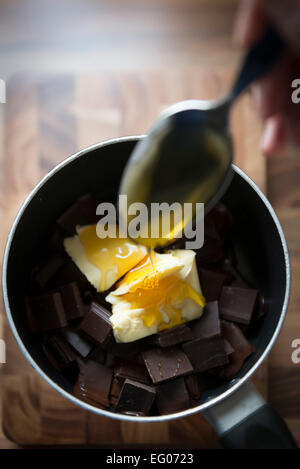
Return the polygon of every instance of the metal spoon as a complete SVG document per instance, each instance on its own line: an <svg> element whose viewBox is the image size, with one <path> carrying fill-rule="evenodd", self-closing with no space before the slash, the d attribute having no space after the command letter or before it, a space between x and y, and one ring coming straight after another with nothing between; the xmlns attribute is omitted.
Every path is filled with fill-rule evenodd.
<svg viewBox="0 0 300 469"><path fill-rule="evenodd" d="M177 103L166 110L157 121L147 135L135 147L124 170L118 194L127 195L127 203L142 202L150 209L150 204L154 202L181 203L192 202L196 208L196 202L205 203L205 214L221 198L230 184L233 174L231 166L233 158L232 140L229 129L229 115L230 109L235 100L251 83L265 74L273 65L285 46L281 39L270 26L265 31L259 41L247 53L230 93L223 99L211 101L189 100ZM190 220L184 220L184 223L173 226L172 235L166 233L158 238L137 238L136 241L154 247L168 244ZM121 220L129 220L121 207L120 212Z"/></svg>

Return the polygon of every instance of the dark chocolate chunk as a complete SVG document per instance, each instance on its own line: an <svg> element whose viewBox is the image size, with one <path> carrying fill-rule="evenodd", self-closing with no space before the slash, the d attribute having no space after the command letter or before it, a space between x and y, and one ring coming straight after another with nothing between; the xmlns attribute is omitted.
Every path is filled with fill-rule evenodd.
<svg viewBox="0 0 300 469"><path fill-rule="evenodd" d="M147 368L153 383L159 383L185 375L193 372L193 368L186 354L178 347L173 347L166 349L156 349L156 348L148 350L143 353L143 357Z"/></svg>
<svg viewBox="0 0 300 469"><path fill-rule="evenodd" d="M266 314L267 310L267 305L265 297L259 293L257 299L252 319L253 322L257 321L263 317Z"/></svg>
<svg viewBox="0 0 300 469"><path fill-rule="evenodd" d="M231 213L227 207L223 204L219 202L213 208L205 217L205 232L211 237L221 242L222 242L228 233L231 228L233 223L233 219Z"/></svg>
<svg viewBox="0 0 300 469"><path fill-rule="evenodd" d="M221 261L225 259L226 254L224 248L220 245L213 239L209 237L205 237L205 239L203 247L199 249L196 253L196 261L199 269L209 264L216 263Z"/></svg>
<svg viewBox="0 0 300 469"><path fill-rule="evenodd" d="M155 339L155 343L159 346L164 348L179 344L192 339L193 335L190 328L183 324L178 326L177 326L159 333L157 335Z"/></svg>
<svg viewBox="0 0 300 469"><path fill-rule="evenodd" d="M156 394L154 387L135 381L128 379L126 379L123 385L118 401L116 405L116 410L122 412L126 411L135 412L141 412L145 414L148 414L151 408L155 398Z"/></svg>
<svg viewBox="0 0 300 469"><path fill-rule="evenodd" d="M222 333L225 339L230 343L234 350L237 350L242 348L247 349L253 348L253 347L246 338L245 336L239 327L235 324L231 322L222 320Z"/></svg>
<svg viewBox="0 0 300 469"><path fill-rule="evenodd" d="M88 304L88 305L93 301L95 300L92 289L88 289L81 292L82 296L82 297L84 304Z"/></svg>
<svg viewBox="0 0 300 469"><path fill-rule="evenodd" d="M47 339L43 347L46 355L50 361L54 366L56 368L62 371L72 366L76 361L76 355L65 341L59 335L55 334Z"/></svg>
<svg viewBox="0 0 300 469"><path fill-rule="evenodd" d="M202 339L207 338L212 338L216 336L221 336L221 325L219 317L219 313L218 302L214 301L206 304L203 313L201 317L195 321L191 322L191 327L194 338L198 338Z"/></svg>
<svg viewBox="0 0 300 469"><path fill-rule="evenodd" d="M46 294L38 296L27 297L27 312L30 326L34 331L41 332L61 328L66 326L67 322L60 293L55 293L51 294Z"/></svg>
<svg viewBox="0 0 300 469"><path fill-rule="evenodd" d="M106 405L101 404L101 403L90 398L89 397L87 393L83 393L80 386L80 382L77 380L73 388L73 393L75 397L83 401L92 406L105 410L107 410L108 406Z"/></svg>
<svg viewBox="0 0 300 469"><path fill-rule="evenodd" d="M76 388L76 396L84 400L89 400L106 407L110 406L109 397L113 375L113 371L109 368L101 364L91 360L86 361L81 363L80 370Z"/></svg>
<svg viewBox="0 0 300 469"><path fill-rule="evenodd" d="M89 311L85 317L82 321L79 326L79 331L81 332L93 341L96 345L100 344L103 348L108 344L111 339L112 335L112 327L109 319L112 314L102 306L94 302L93 302L90 307Z"/></svg>
<svg viewBox="0 0 300 469"><path fill-rule="evenodd" d="M117 359L115 355L109 351L107 351L105 358L105 363L104 361L105 366L107 366L111 368L113 368L115 367L117 363Z"/></svg>
<svg viewBox="0 0 300 469"><path fill-rule="evenodd" d="M219 299L221 292L223 286L226 280L226 274L224 273L206 269L200 269L199 272L200 283L202 290L203 295L204 295L206 302L214 301Z"/></svg>
<svg viewBox="0 0 300 469"><path fill-rule="evenodd" d="M215 373L221 378L225 380L229 380L233 379L242 367L246 359L252 354L254 350L254 346L248 341L240 329L236 324L226 321L222 321L222 328L225 339L228 341L233 349L233 353L230 354L229 359L229 364L221 367L215 370Z"/></svg>
<svg viewBox="0 0 300 469"><path fill-rule="evenodd" d="M114 378L112 382L110 393L110 401L111 405L115 408L119 399L120 394L124 383L124 379L120 379Z"/></svg>
<svg viewBox="0 0 300 469"><path fill-rule="evenodd" d="M191 374L193 375L189 375L184 378L187 389L192 400L199 400L201 397L202 392L199 380L197 375L195 374Z"/></svg>
<svg viewBox="0 0 300 469"><path fill-rule="evenodd" d="M131 361L126 360L122 360L114 369L114 374L116 378L132 379L132 380L147 384L150 382L149 375L145 366L145 364L141 364Z"/></svg>
<svg viewBox="0 0 300 469"><path fill-rule="evenodd" d="M62 334L66 341L72 346L74 350L84 358L86 358L89 354L93 348L93 345L78 333L75 329L67 328L62 331Z"/></svg>
<svg viewBox="0 0 300 469"><path fill-rule="evenodd" d="M227 356L231 355L234 351L233 347L231 346L230 342L227 341L229 340L224 339L224 342L225 352Z"/></svg>
<svg viewBox="0 0 300 469"><path fill-rule="evenodd" d="M251 285L246 281L242 275L236 268L232 266L228 266L229 271L232 273L233 278L230 286L242 288L247 288L247 289L251 288Z"/></svg>
<svg viewBox="0 0 300 469"><path fill-rule="evenodd" d="M246 325L247 325L251 322L252 316L254 309L258 292L258 290L235 287L227 286L228 287L223 287L219 304L221 318Z"/></svg>
<svg viewBox="0 0 300 469"><path fill-rule="evenodd" d="M35 275L35 280L38 286L43 289L60 269L63 267L66 262L66 257L59 254L55 254L42 263L42 265L38 267L38 269Z"/></svg>
<svg viewBox="0 0 300 469"><path fill-rule="evenodd" d="M182 345L184 351L188 357L194 368L196 372L205 371L218 366L228 363L228 358L226 354L225 349L224 338L217 336L207 339L195 339Z"/></svg>
<svg viewBox="0 0 300 469"><path fill-rule="evenodd" d="M87 290L91 288L91 285L87 279L84 275L70 258L65 264L56 274L51 281L50 286L53 288L58 288L64 285L75 281L82 292Z"/></svg>
<svg viewBox="0 0 300 469"><path fill-rule="evenodd" d="M81 298L79 289L75 281L71 283L64 285L59 288L59 292L61 295L64 308L67 320L71 320L82 317L84 316L86 309L83 303Z"/></svg>
<svg viewBox="0 0 300 469"><path fill-rule="evenodd" d="M57 223L59 226L65 230L65 232L71 235L75 234L77 225L84 226L82 225L96 224L99 218L96 214L97 203L93 197L89 194L88 194L81 197L58 218Z"/></svg>
<svg viewBox="0 0 300 469"><path fill-rule="evenodd" d="M100 347L95 347L91 352L89 356L90 359L100 363L103 364L105 364L106 358L106 352Z"/></svg>
<svg viewBox="0 0 300 469"><path fill-rule="evenodd" d="M63 229L62 230L59 226L55 225L50 237L49 242L50 249L55 252L59 252L60 253L65 254L65 251L63 242L66 235Z"/></svg>
<svg viewBox="0 0 300 469"><path fill-rule="evenodd" d="M156 386L156 394L157 392L156 402L157 408L160 414L164 415L182 411L190 407L190 397L187 389L185 383L184 378L178 378L170 382L162 384Z"/></svg>
<svg viewBox="0 0 300 469"><path fill-rule="evenodd" d="M142 353L146 350L153 347L155 338L156 336L152 335L132 342L124 343L118 343L114 340L112 340L108 347L109 351L115 355L116 357L125 358L135 359L138 363L143 363Z"/></svg>

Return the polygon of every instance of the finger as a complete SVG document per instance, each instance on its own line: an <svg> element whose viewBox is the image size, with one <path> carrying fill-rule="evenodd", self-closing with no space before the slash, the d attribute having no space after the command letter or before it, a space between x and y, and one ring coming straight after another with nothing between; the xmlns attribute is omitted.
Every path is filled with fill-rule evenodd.
<svg viewBox="0 0 300 469"><path fill-rule="evenodd" d="M257 41L263 30L265 25L265 14L263 4L263 0L242 0L239 4L236 18L235 22L234 27L233 37L235 42L244 47L250 47L253 43Z"/></svg>
<svg viewBox="0 0 300 469"><path fill-rule="evenodd" d="M277 152L283 147L286 142L285 117L281 113L276 115L268 118L266 121L261 143L261 150L265 156L269 156L273 155Z"/></svg>
<svg viewBox="0 0 300 469"><path fill-rule="evenodd" d="M300 109L297 106L293 107L289 107L289 111L286 118L286 130L287 140L291 143L295 145L300 145Z"/></svg>
<svg viewBox="0 0 300 469"><path fill-rule="evenodd" d="M251 93L253 100L254 108L263 119L265 119L275 114L285 111L291 100L291 84L293 73L297 73L292 65L293 62L292 58L286 55L279 60L277 64L273 67L271 72L251 86Z"/></svg>
<svg viewBox="0 0 300 469"><path fill-rule="evenodd" d="M279 31L290 46L299 53L300 51L300 15L299 0L265 0L265 7L266 15Z"/></svg>

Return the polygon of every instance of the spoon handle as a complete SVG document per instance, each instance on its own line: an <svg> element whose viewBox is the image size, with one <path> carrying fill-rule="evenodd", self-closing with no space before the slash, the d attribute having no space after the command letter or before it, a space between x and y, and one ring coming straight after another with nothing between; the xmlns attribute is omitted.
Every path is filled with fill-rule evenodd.
<svg viewBox="0 0 300 469"><path fill-rule="evenodd" d="M248 85L268 72L277 59L280 55L284 48L284 43L282 39L272 27L268 26L258 41L248 52L242 64L242 66L231 92L230 101L233 102Z"/></svg>

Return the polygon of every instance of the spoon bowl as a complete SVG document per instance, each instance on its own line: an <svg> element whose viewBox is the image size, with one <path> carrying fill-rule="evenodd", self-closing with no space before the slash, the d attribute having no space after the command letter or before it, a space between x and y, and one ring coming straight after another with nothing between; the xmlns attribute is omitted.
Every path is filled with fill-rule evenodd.
<svg viewBox="0 0 300 469"><path fill-rule="evenodd" d="M150 130L148 134L135 148L125 168L118 194L127 196L129 205L140 203L146 204L148 213L151 204L159 203L176 204L173 223L165 224L170 227L164 231L163 226L166 217L170 218L170 212L163 213L151 221L151 235L149 235L149 219L146 215L141 222L140 236L135 238L136 241L154 247L164 246L180 236L185 226L191 226L197 211L197 203L205 203L205 213L207 213L226 191L232 178L231 166L233 158L233 151L228 122L229 112L232 105L242 92L254 81L268 72L284 48L284 43L273 28L268 27L259 40L248 52L231 90L224 99L213 101L190 100L177 103L166 110ZM186 202L193 203L193 208L188 217L180 216L184 212L182 208ZM127 211L121 210L120 215L126 230L130 222ZM155 237L152 230L154 224Z"/></svg>
<svg viewBox="0 0 300 469"><path fill-rule="evenodd" d="M124 170L118 194L126 194L128 204L141 203L145 204L148 210L151 211L151 204L178 204L176 208L181 209L185 203L192 203L192 210L183 222L172 227L172 236L161 229L159 238L154 239L146 235L135 239L139 242L153 246L168 244L174 237L178 237L185 226L191 223L197 209L197 203L204 203L205 213L220 199L227 189L232 179L232 143L227 124L228 103L224 101L212 101L189 100L177 103L166 110L158 120L145 138L137 144ZM120 216L123 220L129 215L121 210ZM160 224L162 217L150 222ZM148 220L145 220L145 227L148 233ZM145 233L141 227L141 233Z"/></svg>

